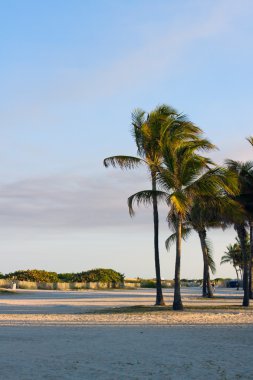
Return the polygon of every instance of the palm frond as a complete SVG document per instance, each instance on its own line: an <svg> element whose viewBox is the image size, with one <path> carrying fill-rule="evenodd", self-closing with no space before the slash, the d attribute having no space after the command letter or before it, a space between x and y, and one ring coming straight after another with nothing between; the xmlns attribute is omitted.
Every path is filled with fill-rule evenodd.
<svg viewBox="0 0 253 380"><path fill-rule="evenodd" d="M176 191L169 196L169 201L172 207L176 212L178 214L185 216L190 206L189 198L187 198L186 194L182 191Z"/></svg>
<svg viewBox="0 0 253 380"><path fill-rule="evenodd" d="M176 242L176 233L172 233L165 241L165 246L167 251L169 251L170 247ZM182 237L184 241L186 241L192 231L192 228L186 228L182 227Z"/></svg>
<svg viewBox="0 0 253 380"><path fill-rule="evenodd" d="M131 195L128 199L128 204L129 212L130 216L134 216L135 213L133 207L135 202L138 207L142 204L146 207L152 204L155 197L158 201L162 201L167 202L168 197L166 193L161 191L144 190Z"/></svg>
<svg viewBox="0 0 253 380"><path fill-rule="evenodd" d="M133 169L142 165L146 163L143 159L137 157L131 156L122 156L118 155L120 156L114 156L106 158L105 158L103 162L105 167L107 168L110 166L115 167L113 168L118 167L122 169Z"/></svg>
<svg viewBox="0 0 253 380"><path fill-rule="evenodd" d="M245 139L253 146L253 137L251 136L250 136Z"/></svg>
<svg viewBox="0 0 253 380"><path fill-rule="evenodd" d="M221 264L230 263L232 262L232 259L226 255L223 255L221 258L220 264L223 265Z"/></svg>
<svg viewBox="0 0 253 380"><path fill-rule="evenodd" d="M253 170L253 161L248 161L244 162L232 160L230 159L226 159L225 162L226 166L231 170L235 172L240 175L241 174L249 172Z"/></svg>
<svg viewBox="0 0 253 380"><path fill-rule="evenodd" d="M213 196L219 192L220 188L222 188L224 183L223 179L221 175L221 169L220 167L216 167L216 168L208 170L207 172L202 175L196 180L189 184L185 190L189 195L194 196L196 195L201 196L208 196L212 197Z"/></svg>
<svg viewBox="0 0 253 380"><path fill-rule="evenodd" d="M176 233L174 233L170 235L165 241L165 246L167 251L169 251L170 247L176 242L176 237L177 237Z"/></svg>

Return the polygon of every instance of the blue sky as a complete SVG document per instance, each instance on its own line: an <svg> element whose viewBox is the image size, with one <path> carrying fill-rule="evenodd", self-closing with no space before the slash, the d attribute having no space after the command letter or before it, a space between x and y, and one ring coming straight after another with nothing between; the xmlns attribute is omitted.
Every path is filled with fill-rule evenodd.
<svg viewBox="0 0 253 380"><path fill-rule="evenodd" d="M131 111L138 106L148 111L162 103L168 103L189 116L220 149L211 156L219 163L228 158L247 160L253 157L251 148L244 138L252 134L252 78L253 56L252 44L253 32L253 4L251 0L190 1L109 0L77 1L50 0L41 2L11 0L0 4L1 83L0 98L0 172L1 271L5 273L15 269L38 268L60 271L79 271L96 267L111 267L130 276L154 277L152 241L152 211L140 209L133 220L128 215L126 200L129 195L149 186L145 171L126 173L119 170L103 169L102 162L104 157L116 154L136 154L136 149L130 133ZM201 254L197 238L193 236L184 247L182 269L182 277L202 277ZM217 265L217 276L234 276L232 268L218 265L226 245L234 240L235 232L231 230L226 232L215 231L210 233ZM161 252L163 277L172 278L174 269L174 251L165 253L164 241L168 234L165 218L166 211L161 209Z"/></svg>

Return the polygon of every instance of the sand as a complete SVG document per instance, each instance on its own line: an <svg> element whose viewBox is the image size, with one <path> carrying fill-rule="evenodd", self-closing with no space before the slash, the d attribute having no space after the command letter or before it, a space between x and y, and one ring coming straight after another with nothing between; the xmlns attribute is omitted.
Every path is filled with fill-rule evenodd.
<svg viewBox="0 0 253 380"><path fill-rule="evenodd" d="M152 305L154 301L154 290L127 291L49 292L41 291L19 292L15 294L0 294L0 379L6 380L55 379L201 379L253 379L253 309L240 308L242 293L230 290L217 290L216 299L202 301L199 289L183 290L184 304L188 306L185 312L162 311L156 312L152 310L141 312L137 310L133 312L129 306L142 305ZM166 291L166 301L171 304L172 296L171 291ZM214 303L218 309L211 310L207 308Z"/></svg>

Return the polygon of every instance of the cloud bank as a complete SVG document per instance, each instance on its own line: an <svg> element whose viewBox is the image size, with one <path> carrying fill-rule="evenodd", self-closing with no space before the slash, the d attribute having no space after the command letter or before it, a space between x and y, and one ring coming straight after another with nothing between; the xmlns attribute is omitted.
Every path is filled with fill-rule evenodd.
<svg viewBox="0 0 253 380"><path fill-rule="evenodd" d="M136 175L131 175L120 173L116 174L109 172L99 178L89 178L79 175L66 175L50 176L42 178L32 178L7 184L0 185L0 222L3 227L29 228L66 229L90 229L126 226L130 224L131 220L128 213L127 201L127 197L133 193L140 190L145 186L145 189L149 188L147 181L145 184L145 177L140 177L136 186ZM143 224L150 223L152 216L151 212L143 209L137 213L138 223Z"/></svg>

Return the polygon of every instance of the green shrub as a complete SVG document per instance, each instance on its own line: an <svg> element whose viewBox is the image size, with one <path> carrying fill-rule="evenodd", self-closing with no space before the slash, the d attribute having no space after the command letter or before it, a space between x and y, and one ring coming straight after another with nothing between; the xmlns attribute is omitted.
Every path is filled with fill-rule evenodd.
<svg viewBox="0 0 253 380"><path fill-rule="evenodd" d="M66 283L72 282L76 282L77 280L77 274L75 273L61 273L57 275L59 276L58 277L61 283L62 282L68 282Z"/></svg>
<svg viewBox="0 0 253 380"><path fill-rule="evenodd" d="M152 280L141 280L141 287L144 288L156 288L156 281Z"/></svg>
<svg viewBox="0 0 253 380"><path fill-rule="evenodd" d="M48 272L44 270L39 270L33 269L35 270L21 270L5 275L5 278L9 279L13 279L21 281L44 282L58 282L59 280L58 276L56 272Z"/></svg>
<svg viewBox="0 0 253 380"><path fill-rule="evenodd" d="M111 269L107 269L99 268L97 269L93 269L85 272L77 273L76 276L76 281L79 282L102 282L106 283L111 282L122 282L124 279L124 275Z"/></svg>
<svg viewBox="0 0 253 380"><path fill-rule="evenodd" d="M78 273L60 273L59 275L55 272L49 272L42 270L21 270L10 273L3 276L4 278L22 281L45 282L102 282L106 283L111 282L122 282L124 279L124 275L111 269L107 269L99 268L100 269L95 269L84 272Z"/></svg>

